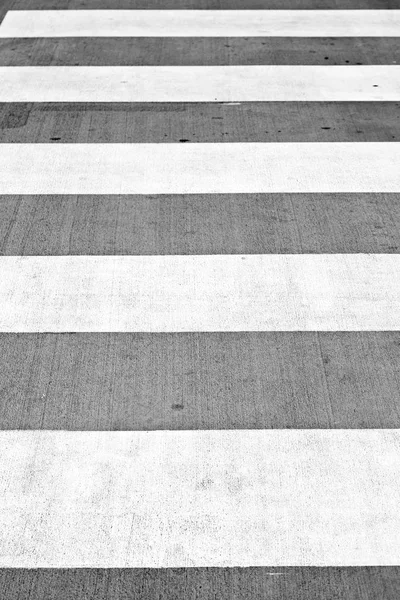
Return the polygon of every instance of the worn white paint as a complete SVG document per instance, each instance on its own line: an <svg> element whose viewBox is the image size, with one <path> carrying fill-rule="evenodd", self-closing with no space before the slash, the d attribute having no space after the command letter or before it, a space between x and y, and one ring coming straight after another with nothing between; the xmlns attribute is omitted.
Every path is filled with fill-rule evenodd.
<svg viewBox="0 0 400 600"><path fill-rule="evenodd" d="M261 193L400 192L400 143L396 142L356 143L221 143L85 144L0 144L0 194L185 194L208 193Z"/></svg>
<svg viewBox="0 0 400 600"><path fill-rule="evenodd" d="M0 102L203 102L288 101L400 101L400 65L323 66L317 65L300 66L284 65L249 66L24 66L0 67Z"/></svg>
<svg viewBox="0 0 400 600"><path fill-rule="evenodd" d="M8 11L0 27L0 37L174 37L274 37L278 36L303 37L378 37L385 36L398 37L400 33L400 10L34 10L30 11Z"/></svg>
<svg viewBox="0 0 400 600"><path fill-rule="evenodd" d="M400 558L400 430L237 430L230 431L77 432L28 431L0 431L0 567L44 568L101 567L308 566L399 565Z"/></svg>
<svg viewBox="0 0 400 600"><path fill-rule="evenodd" d="M400 330L400 255L321 254L315 255L100 256L0 257L0 332L121 332L284 331Z"/></svg>

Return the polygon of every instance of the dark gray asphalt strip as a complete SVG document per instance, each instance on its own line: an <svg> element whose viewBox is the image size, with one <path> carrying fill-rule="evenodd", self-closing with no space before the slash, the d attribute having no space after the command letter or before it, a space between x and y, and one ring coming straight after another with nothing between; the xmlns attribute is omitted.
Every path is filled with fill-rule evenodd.
<svg viewBox="0 0 400 600"><path fill-rule="evenodd" d="M400 194L227 194L223 195L128 196L0 196L0 255L134 255L213 254L382 253L400 253Z"/></svg>
<svg viewBox="0 0 400 600"><path fill-rule="evenodd" d="M206 142L374 142L400 141L400 102L250 102L241 104L229 103L5 103L0 104L0 142L34 143L38 142L87 143L129 142L133 143Z"/></svg>
<svg viewBox="0 0 400 600"><path fill-rule="evenodd" d="M135 430L255 429L282 428L400 428L400 334L396 332L245 333L150 334L0 334L0 429Z"/></svg>
<svg viewBox="0 0 400 600"><path fill-rule="evenodd" d="M318 600L398 600L400 593L400 567L304 568L267 568L193 568L171 569L58 569L28 570L0 569L0 595L5 600L128 600L208 600L212 599L227 600Z"/></svg>
<svg viewBox="0 0 400 600"><path fill-rule="evenodd" d="M131 65L337 65L383 65L400 64L400 47L399 38L380 38L163 38L88 38L0 39L0 66L84 65L95 66L116 65L120 66Z"/></svg>
<svg viewBox="0 0 400 600"><path fill-rule="evenodd" d="M246 0L245 4L242 0L15 0L12 6L14 10L21 9L25 10L34 9L147 9L236 9L245 9L249 10L256 9L374 9L400 9L400 0L268 0Z"/></svg>

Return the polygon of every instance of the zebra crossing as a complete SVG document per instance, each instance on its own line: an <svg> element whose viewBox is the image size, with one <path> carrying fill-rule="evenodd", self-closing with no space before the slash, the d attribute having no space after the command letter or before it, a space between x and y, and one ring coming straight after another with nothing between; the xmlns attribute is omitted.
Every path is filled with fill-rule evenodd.
<svg viewBox="0 0 400 600"><path fill-rule="evenodd" d="M43 67L0 67L0 74L3 83L0 99L5 102L59 102L63 101L76 102L251 102L274 101L400 101L400 65L380 66L285 66L191 66L151 67L147 66L133 67Z"/></svg>
<svg viewBox="0 0 400 600"><path fill-rule="evenodd" d="M247 10L245 5L238 10L151 10L137 10L133 13L128 10L96 10L96 13L82 9L78 11L70 10L10 11L4 18L0 33L0 37L16 38L25 37L202 37L337 37L375 37L388 36L399 37L400 19L400 10L383 11L379 10L331 10L327 11L315 10Z"/></svg>
<svg viewBox="0 0 400 600"><path fill-rule="evenodd" d="M398 555L393 553L400 525L398 471L393 463L399 448L397 431L262 430L225 431L89 432L3 432L1 436L4 460L1 475L8 483L6 492L12 508L3 515L1 526L6 539L4 566L31 568L122 567L137 568L262 566L325 565L340 566L398 564ZM26 494L24 475L31 470L30 494ZM374 477L371 491L371 469ZM21 538L25 549L21 554Z"/></svg>
<svg viewBox="0 0 400 600"><path fill-rule="evenodd" d="M203 598L397 599L400 588L400 446L399 423L400 379L400 211L397 205L400 191L400 71L397 62L400 15L396 2L294 2L166 3L86 1L14 0L4 4L0 26L0 552L0 597L12 600L44 599Z"/></svg>
<svg viewBox="0 0 400 600"><path fill-rule="evenodd" d="M0 326L2 331L17 332L161 332L310 331L355 331L400 330L400 286L396 278L400 263L399 255L351 255L245 255L98 257L1 257L4 280L0 293Z"/></svg>
<svg viewBox="0 0 400 600"><path fill-rule="evenodd" d="M400 174L397 168L400 158L400 143L232 143L219 143L197 143L189 146L165 144L77 144L3 144L4 153L0 160L3 175L0 190L6 194L145 194L306 193L336 193L400 192ZM23 179L20 175L29 173L29 178Z"/></svg>

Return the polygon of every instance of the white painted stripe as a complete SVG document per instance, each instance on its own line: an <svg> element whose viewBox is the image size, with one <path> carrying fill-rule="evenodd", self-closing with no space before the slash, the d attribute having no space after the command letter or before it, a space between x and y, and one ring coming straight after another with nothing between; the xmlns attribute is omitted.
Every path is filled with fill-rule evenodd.
<svg viewBox="0 0 400 600"><path fill-rule="evenodd" d="M248 143L142 144L0 144L0 194L185 194L208 193L259 193L400 192L400 142L354 143Z"/></svg>
<svg viewBox="0 0 400 600"><path fill-rule="evenodd" d="M183 102L278 101L400 101L400 65L324 66L317 65L307 66L280 65L276 66L250 66L34 66L0 67L0 102Z"/></svg>
<svg viewBox="0 0 400 600"><path fill-rule="evenodd" d="M12 431L0 432L0 567L44 568L101 567L308 566L399 565L400 558L400 430L236 430L228 431L84 432Z"/></svg>
<svg viewBox="0 0 400 600"><path fill-rule="evenodd" d="M104 332L257 331L305 331L400 330L400 255L322 254L318 255L101 256L0 257L0 332Z"/></svg>
<svg viewBox="0 0 400 600"><path fill-rule="evenodd" d="M283 36L306 37L351 37L360 36L373 37L390 36L398 37L400 33L400 10L193 10L38 10L34 11L9 11L0 27L0 37L141 37L240 37L261 36L270 37Z"/></svg>

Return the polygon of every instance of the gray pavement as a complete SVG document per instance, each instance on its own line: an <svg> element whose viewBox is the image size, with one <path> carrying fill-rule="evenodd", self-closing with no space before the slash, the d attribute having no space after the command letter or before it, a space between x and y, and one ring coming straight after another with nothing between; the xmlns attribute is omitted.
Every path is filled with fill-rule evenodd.
<svg viewBox="0 0 400 600"><path fill-rule="evenodd" d="M0 588L8 600L115 600L249 600L327 600L398 600L400 593L398 571L397 567L365 568L265 568L204 569L82 569L60 570L55 569L31 570L0 570Z"/></svg>
<svg viewBox="0 0 400 600"><path fill-rule="evenodd" d="M244 8L248 10L265 9L366 9L400 9L400 0L350 0L302 0L246 0L245 4L243 0L113 0L112 9L213 9L217 10L232 9L240 10ZM13 10L62 9L93 9L110 8L110 0L28 0L11 0Z"/></svg>
<svg viewBox="0 0 400 600"><path fill-rule="evenodd" d="M131 430L317 428L329 429L368 428L400 428L400 334L396 332L245 333L122 334L1 334L0 339L0 429Z"/></svg>
<svg viewBox="0 0 400 600"><path fill-rule="evenodd" d="M400 428L400 334L396 332L273 333L111 334L0 334L0 430L116 430L306 428ZM177 196L0 196L0 255L135 254L399 253L400 249L400 194L230 194ZM313 142L400 141L400 103L273 103L217 104L0 104L0 143L221 142ZM318 600L397 600L400 596L400 567L318 568L266 568L243 569L0 569L0 597L5 600L181 600ZM0 65L77 65L400 64L399 39L384 38L302 39L163 39L61 39L0 39ZM168 8L243 9L243 0L112 0L113 9ZM0 4L0 20L8 9L110 8L110 0L3 0ZM246 0L246 9L349 9L348 0ZM352 0L351 8L400 9L400 0Z"/></svg>
<svg viewBox="0 0 400 600"><path fill-rule="evenodd" d="M5 103L0 103L0 143L117 143L130 142L134 143L259 142L381 142L400 141L400 102L248 102L239 104L223 103Z"/></svg>
<svg viewBox="0 0 400 600"><path fill-rule="evenodd" d="M400 207L398 194L226 194L222 195L108 196L0 196L0 255L94 255L223 254L376 253L398 253L400 249Z"/></svg>
<svg viewBox="0 0 400 600"><path fill-rule="evenodd" d="M22 64L35 66L46 65L97 66L116 65L120 66L133 65L271 65L275 64L290 65L374 65L400 64L400 50L397 38L285 38L165 38L161 41L157 38L91 38L0 39L0 65L17 66Z"/></svg>

